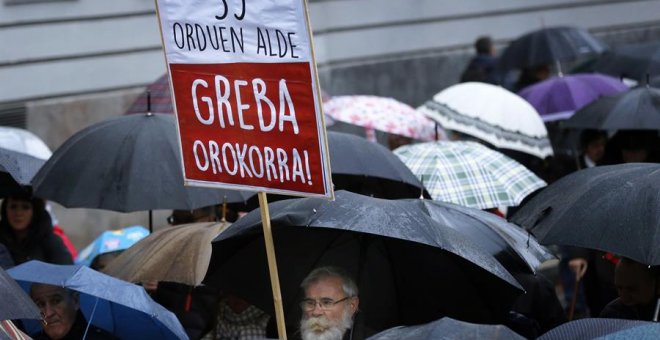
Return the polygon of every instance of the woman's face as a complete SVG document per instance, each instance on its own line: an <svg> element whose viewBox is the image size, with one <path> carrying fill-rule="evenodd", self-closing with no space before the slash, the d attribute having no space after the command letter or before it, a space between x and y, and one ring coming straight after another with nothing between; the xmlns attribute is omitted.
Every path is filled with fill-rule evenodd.
<svg viewBox="0 0 660 340"><path fill-rule="evenodd" d="M12 198L8 198L7 207L7 215L8 221L10 225L15 232L21 232L26 231L32 220L33 214L33 208L31 202L28 201L18 200Z"/></svg>

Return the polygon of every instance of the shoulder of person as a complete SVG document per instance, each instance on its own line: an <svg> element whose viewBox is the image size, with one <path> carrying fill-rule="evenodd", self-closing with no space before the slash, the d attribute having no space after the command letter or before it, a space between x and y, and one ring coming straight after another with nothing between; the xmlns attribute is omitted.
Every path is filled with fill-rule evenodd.
<svg viewBox="0 0 660 340"><path fill-rule="evenodd" d="M102 329L93 325L90 325L88 333L86 337L86 339L95 340L114 340L119 339L119 338L109 332Z"/></svg>

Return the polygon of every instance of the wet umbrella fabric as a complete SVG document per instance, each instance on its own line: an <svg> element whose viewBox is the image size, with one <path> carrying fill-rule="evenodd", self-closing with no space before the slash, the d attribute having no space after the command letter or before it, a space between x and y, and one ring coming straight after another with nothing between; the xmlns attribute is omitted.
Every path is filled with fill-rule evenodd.
<svg viewBox="0 0 660 340"><path fill-rule="evenodd" d="M521 228L494 214L484 211L455 204L428 200L407 200L412 204L429 215L433 219L446 227L454 229L480 246L484 250L495 257L505 268L511 272L523 271L534 273L543 262L557 258L545 247L540 245L535 238Z"/></svg>
<svg viewBox="0 0 660 340"><path fill-rule="evenodd" d="M14 279L9 276L1 267L0 269L0 301L3 301L0 305L0 320L23 319L41 319L41 315L39 310L30 297L21 288Z"/></svg>
<svg viewBox="0 0 660 340"><path fill-rule="evenodd" d="M618 79L613 77L600 74L577 74L563 76L553 77L522 89L518 94L535 107L545 122L566 119L573 115L575 111L603 96L613 95L628 90L628 87Z"/></svg>
<svg viewBox="0 0 660 340"><path fill-rule="evenodd" d="M132 226L117 230L108 230L103 232L90 244L82 250L80 252L75 260L75 264L81 264L87 266L91 266L95 258L100 255L107 253L119 251L127 249L149 234L149 230L141 226Z"/></svg>
<svg viewBox="0 0 660 340"><path fill-rule="evenodd" d="M366 129L371 129L419 140L433 140L435 135L435 123L422 114L419 113L413 108L392 98L372 96L335 96L323 105L324 112L335 120L363 127Z"/></svg>
<svg viewBox="0 0 660 340"><path fill-rule="evenodd" d="M511 221L525 228L535 235L541 244L568 245L601 250L624 256L648 265L660 265L660 194L660 164L640 163L628 163L618 165L594 167L582 170L564 177L550 185L525 204L512 216Z"/></svg>
<svg viewBox="0 0 660 340"><path fill-rule="evenodd" d="M555 62L571 60L592 54L597 54L606 50L607 46L597 38L583 28L573 27L549 27L533 31L523 35L510 42L503 52L499 59L499 66L503 69L509 69L529 67L546 64L555 64Z"/></svg>
<svg viewBox="0 0 660 340"><path fill-rule="evenodd" d="M103 209L121 212L126 212L162 209L181 209L190 210L201 207L227 202L243 202L253 194L239 191L188 187L184 186L180 155L174 116L157 114L142 114L122 116L106 120L86 128L73 135L57 150L36 175L32 182L36 195L55 201L69 208L77 207Z"/></svg>
<svg viewBox="0 0 660 340"><path fill-rule="evenodd" d="M227 227L227 223L221 222L219 223L198 223L179 225L160 229L146 237L117 257L104 271L107 274L129 282L163 281L180 283L195 287L200 284L208 269L211 256L211 241Z"/></svg>
<svg viewBox="0 0 660 340"><path fill-rule="evenodd" d="M45 144L43 140L30 131L23 129L11 127L0 126L0 147L11 150L27 154L46 161L52 154L50 148Z"/></svg>
<svg viewBox="0 0 660 340"><path fill-rule="evenodd" d="M517 283L497 261L452 229L443 227L408 202L377 199L339 190L335 202L312 198L281 201L269 204L273 229L285 316L288 325L295 325L302 314L297 304L300 300L299 283L313 268L326 265L341 266L354 277L360 289L360 308L366 327L378 331L398 325L426 323L446 315L466 320L492 322L504 315L519 292ZM272 297L269 283L260 213L256 210L236 222L214 240L212 260L205 282L237 295L269 313L273 311Z"/></svg>
<svg viewBox="0 0 660 340"><path fill-rule="evenodd" d="M40 168L44 165L45 161L23 153L4 148L0 148L0 197L5 197L17 192L29 190L31 181Z"/></svg>
<svg viewBox="0 0 660 340"><path fill-rule="evenodd" d="M616 334L620 332L632 331L639 328L640 329L647 327L654 332L646 333L655 336L647 339L656 338L660 324L646 321L617 319L599 318L585 318L568 322L557 327L540 336L537 340L570 340L593 339L643 339L643 337L621 338L616 337Z"/></svg>
<svg viewBox="0 0 660 340"><path fill-rule="evenodd" d="M433 98L417 109L438 123L446 130L453 130L474 137L491 144L498 148L515 150L541 158L544 158L553 154L545 125L535 108L521 97L499 86L475 82L468 82L451 86L436 94Z"/></svg>
<svg viewBox="0 0 660 340"><path fill-rule="evenodd" d="M647 76L654 76L660 74L660 43L654 42L652 43L628 45L620 47L604 53L599 57L593 67L596 72L609 74L615 77L624 77L636 80L641 83L645 83Z"/></svg>
<svg viewBox="0 0 660 340"><path fill-rule="evenodd" d="M604 97L597 100L579 110L569 119L565 122L565 126L571 128L584 128L606 130L660 130L660 89L647 86L641 86L622 93Z"/></svg>
<svg viewBox="0 0 660 340"><path fill-rule="evenodd" d="M7 271L21 286L28 293L32 283L48 284L74 290L80 293L80 308L87 321L98 327L103 329L122 339L188 339L186 334L176 316L152 300L142 287L116 279L82 265L57 265L36 261L29 261ZM35 323L30 324L26 322L26 327L31 329L30 333L41 327Z"/></svg>
<svg viewBox="0 0 660 340"><path fill-rule="evenodd" d="M454 319L447 317L441 319L424 325L414 326L399 326L382 332L368 338L368 340L444 340L464 339L519 340L526 339L521 336L507 327L502 325L491 325L470 323Z"/></svg>
<svg viewBox="0 0 660 340"><path fill-rule="evenodd" d="M388 149L376 143L370 142L363 138L341 132L328 132L328 141L330 156L333 181L336 190L344 190L382 198L416 198L421 196L424 190L424 186L405 164Z"/></svg>
<svg viewBox="0 0 660 340"><path fill-rule="evenodd" d="M394 152L423 183L434 200L454 203L469 207L480 209L486 209L504 206L517 206L526 196L542 187L547 186L545 182L519 163L501 153L475 142L429 142L408 145L398 148Z"/></svg>

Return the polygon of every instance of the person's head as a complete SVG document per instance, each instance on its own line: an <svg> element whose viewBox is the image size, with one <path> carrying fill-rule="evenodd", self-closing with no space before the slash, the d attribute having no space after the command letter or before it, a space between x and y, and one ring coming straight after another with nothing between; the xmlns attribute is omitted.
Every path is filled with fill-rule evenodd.
<svg viewBox="0 0 660 340"><path fill-rule="evenodd" d="M580 140L581 146L585 156L587 156L591 161L595 162L599 162L603 157L605 152L605 148L607 141L607 133L604 131L591 129L587 129L582 132L580 136Z"/></svg>
<svg viewBox="0 0 660 340"><path fill-rule="evenodd" d="M621 142L621 158L624 163L641 162L646 162L649 154L649 138L647 138L647 134L642 132L627 132L621 133L622 137Z"/></svg>
<svg viewBox="0 0 660 340"><path fill-rule="evenodd" d="M478 54L483 54L494 55L495 53L495 49L492 40L489 36L480 36L475 42L474 46L477 53Z"/></svg>
<svg viewBox="0 0 660 340"><path fill-rule="evenodd" d="M51 285L34 283L31 288L31 297L40 310L44 319L43 329L45 334L51 339L60 339L68 334L75 321L77 312L79 309L79 297L78 293L65 288Z"/></svg>
<svg viewBox="0 0 660 340"><path fill-rule="evenodd" d="M654 268L650 268L642 264L623 257L616 267L615 274L615 285L622 303L629 306L647 305L653 302L657 299L659 286L658 277L658 271Z"/></svg>
<svg viewBox="0 0 660 340"><path fill-rule="evenodd" d="M33 197L26 193L19 193L12 195L3 200L1 208L1 216L2 220L6 221L15 235L22 236L26 235L34 221L36 219L45 213L45 204L43 200L39 198Z"/></svg>
<svg viewBox="0 0 660 340"><path fill-rule="evenodd" d="M312 271L301 283L301 287L304 291L304 298L301 303L303 315L301 320L300 329L303 340L312 339L341 339L344 333L352 327L353 317L358 309L359 302L357 285L344 270L334 267L321 267Z"/></svg>
<svg viewBox="0 0 660 340"><path fill-rule="evenodd" d="M172 225L177 225L182 224L202 222L211 222L216 221L217 217L217 212L215 206L209 206L205 207L192 210L174 210L171 216L168 217L168 223Z"/></svg>
<svg viewBox="0 0 660 340"><path fill-rule="evenodd" d="M115 251L101 254L97 255L92 261L90 265L90 268L101 272L124 251L119 249L119 251Z"/></svg>

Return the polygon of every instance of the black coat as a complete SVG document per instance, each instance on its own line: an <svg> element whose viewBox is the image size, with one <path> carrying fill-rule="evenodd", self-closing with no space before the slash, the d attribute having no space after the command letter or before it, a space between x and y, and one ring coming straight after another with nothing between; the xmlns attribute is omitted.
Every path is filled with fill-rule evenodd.
<svg viewBox="0 0 660 340"><path fill-rule="evenodd" d="M93 325L90 325L88 331L87 328L87 322L82 314L79 310L76 315L75 321L68 333L61 340L78 340L83 339L86 329L87 333L85 339L94 340L112 340L119 339L112 334ZM33 339L38 340L48 340L51 338L42 331L41 332L33 336Z"/></svg>
<svg viewBox="0 0 660 340"><path fill-rule="evenodd" d="M6 210L7 210L7 198L2 202L0 217L0 241L9 251L16 266L30 260L39 260L45 262L57 264L73 264L73 259L60 237L53 233L52 222L50 216L42 204L37 204L33 203L33 216L31 224L28 227L28 234L27 238L20 240L16 239L13 230L8 221Z"/></svg>

